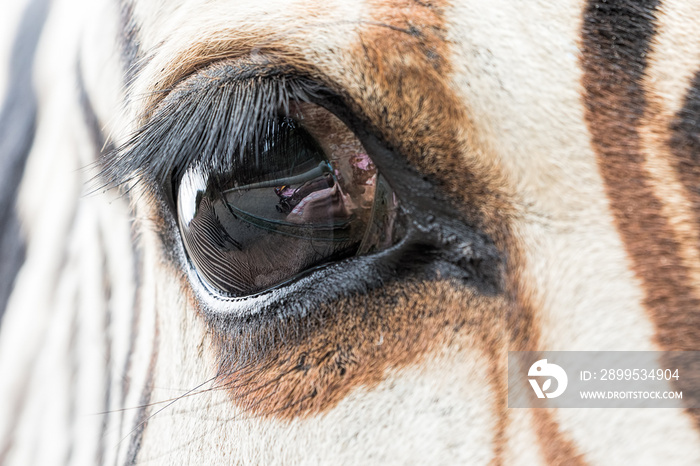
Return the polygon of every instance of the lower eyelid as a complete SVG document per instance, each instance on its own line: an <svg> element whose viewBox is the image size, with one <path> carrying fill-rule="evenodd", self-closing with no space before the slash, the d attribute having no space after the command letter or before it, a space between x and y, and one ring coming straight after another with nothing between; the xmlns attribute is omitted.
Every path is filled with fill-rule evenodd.
<svg viewBox="0 0 700 466"><path fill-rule="evenodd" d="M190 284L200 285L191 287L201 311L207 316L216 319L222 318L235 319L251 319L267 317L303 316L322 304L332 303L343 296L354 294L363 294L372 289L384 285L392 274L386 275L387 271L381 266L384 254L396 254L391 250L370 256L356 257L337 263L323 265L310 270L302 276L281 284L271 289L252 295L243 297L225 296L203 283L192 267L186 267ZM391 249L400 249L402 246L400 242ZM322 288L317 287L319 282L325 283Z"/></svg>

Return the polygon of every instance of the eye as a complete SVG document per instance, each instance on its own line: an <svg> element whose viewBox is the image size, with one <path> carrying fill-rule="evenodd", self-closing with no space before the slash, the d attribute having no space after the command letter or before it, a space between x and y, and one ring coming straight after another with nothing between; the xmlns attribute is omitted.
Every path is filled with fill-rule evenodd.
<svg viewBox="0 0 700 466"><path fill-rule="evenodd" d="M320 265L358 255L368 254L390 247L400 238L402 229L396 197L385 178L381 175L358 139L349 128L328 110L314 104L294 103L289 110L265 122L257 142L246 146L230 170L223 172L196 165L189 168L180 181L177 196L177 207L180 230L188 257L202 281L218 292L230 296L250 295L286 282Z"/></svg>

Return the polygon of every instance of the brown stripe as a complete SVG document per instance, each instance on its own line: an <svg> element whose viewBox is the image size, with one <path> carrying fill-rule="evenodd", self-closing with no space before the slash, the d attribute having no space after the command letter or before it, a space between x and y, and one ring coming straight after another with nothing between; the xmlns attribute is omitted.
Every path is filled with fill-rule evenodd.
<svg viewBox="0 0 700 466"><path fill-rule="evenodd" d="M536 310L528 298L533 295L523 282L525 260L520 253L521 249L514 239L515 235L509 234L508 247L511 259L509 266L509 292L513 305L512 310L508 314L508 328L510 332L510 351L539 351L547 349L541 347L540 324L537 320ZM583 454L578 451L572 439L561 430L554 416L555 411L548 409L531 409L535 430L542 455L548 464L555 465L565 464L574 466L587 464Z"/></svg>
<svg viewBox="0 0 700 466"><path fill-rule="evenodd" d="M575 446L568 436L562 432L559 425L554 417L555 411L548 409L532 409L534 424L544 458L549 465L565 465L570 466L583 465L587 464L582 453L578 452Z"/></svg>
<svg viewBox="0 0 700 466"><path fill-rule="evenodd" d="M641 83L646 65L646 57L654 30L653 16L658 2L649 0L637 2L619 0L606 2L591 1L586 12L583 34L583 59L586 117L613 214L636 274L644 285L644 303L657 329L657 340L664 350L688 350L700 348L700 343L687 329L700 325L700 301L695 296L673 232L662 212L662 204L656 195L643 165L644 159L641 149L639 135L640 122L647 106Z"/></svg>
<svg viewBox="0 0 700 466"><path fill-rule="evenodd" d="M605 2L590 0L585 14L583 30L583 83L585 90L586 118L613 215L637 276L643 284L644 304L656 328L656 342L665 350L699 350L700 344L697 333L700 326L700 301L694 291L689 268L684 265L681 247L674 238L674 232L663 212L663 207L644 168L644 160L639 133L644 116L649 110L642 83L647 64L646 59L655 30L654 17L659 2L653 0L637 1L618 0ZM697 94L693 91L674 126L676 133L672 142L681 172L687 163L694 160L697 128L688 128L690 114L697 113L695 98ZM692 187L692 171L681 178ZM699 413L690 411L699 426Z"/></svg>
<svg viewBox="0 0 700 466"><path fill-rule="evenodd" d="M491 361L488 382L492 389L494 396L494 404L493 409L497 416L497 420L494 433L493 444L494 457L489 466L500 466L504 464L504 456L506 455L508 439L507 436L507 431L511 421L508 411L507 403L508 393L507 381L502 374L507 373L507 351L498 351L498 341L502 342L508 340L502 336L489 347L485 349L486 356ZM493 350L496 349L496 352L488 352Z"/></svg>

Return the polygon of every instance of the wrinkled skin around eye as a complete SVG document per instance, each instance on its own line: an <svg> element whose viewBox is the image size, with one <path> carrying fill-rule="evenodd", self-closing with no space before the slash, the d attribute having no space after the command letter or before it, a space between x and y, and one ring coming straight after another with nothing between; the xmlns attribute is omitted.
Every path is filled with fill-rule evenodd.
<svg viewBox="0 0 700 466"><path fill-rule="evenodd" d="M358 139L339 119L323 108L309 104L297 104L292 107L294 118L282 115L274 122L258 149L258 158L252 156L226 173L210 173L198 166L190 167L180 182L178 193L178 216L183 241L189 257L201 279L217 292L232 296L250 295L283 283L316 266L360 254L366 254L391 246L397 237L397 201L389 185L377 170Z"/></svg>

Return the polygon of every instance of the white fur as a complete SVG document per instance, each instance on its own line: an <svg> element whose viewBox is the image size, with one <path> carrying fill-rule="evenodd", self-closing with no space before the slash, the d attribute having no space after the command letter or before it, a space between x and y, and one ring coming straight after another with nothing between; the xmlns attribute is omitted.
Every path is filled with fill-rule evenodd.
<svg viewBox="0 0 700 466"><path fill-rule="evenodd" d="M94 109L117 144L133 130L155 84L193 42L225 36L264 34L263 43L279 38L335 80L353 71L351 48L371 16L364 2L232 2L221 0L136 1L135 18L140 25L141 46L151 58L132 87L131 99L124 108L115 7L111 1L56 0L43 36L37 61L40 109L37 141L30 155L18 202L30 246L0 331L0 414L0 450L10 446L6 464L94 464L100 440L104 442L103 460L110 464L126 462L134 423L147 381L153 376L151 420L147 424L138 461L159 464L488 464L493 458L498 415L497 399L487 380L492 361L469 336L464 347L436 348L431 356L411 367L389 370L378 387L358 387L326 414L290 421L251 417L235 406L225 392L215 390L184 398L170 406L166 401L188 392L215 375L216 366L206 325L186 300L175 270L166 262L150 219L155 215L145 197L136 196L133 207L112 191L89 194L85 184L95 173L84 169L94 158L75 92L76 61L79 56ZM584 118L579 57L582 1L466 0L447 8L452 88L463 101L473 122L474 153L482 164L501 169L518 204L514 230L525 257L521 280L537 311L543 348L557 350L653 350L654 328L642 306L642 287L634 276L611 215ZM589 463L700 464L700 442L688 416L680 410L558 410L553 418ZM691 1L667 1L668 15L661 16L662 32L652 54L652 85L672 113L680 106L681 95L700 59L700 35L682 19L693 15ZM504 458L507 465L543 463L531 411L509 409ZM138 336L130 369L124 375L134 310L138 301ZM143 250L143 288L135 289L133 241ZM109 406L103 406L107 373L111 378ZM70 345L80 347L78 366L70 358ZM23 412L18 426L10 423L15 408ZM148 369L154 348L158 351L154 373ZM679 49L693 58L678 61L673 52ZM104 280L111 280L111 300L104 295ZM129 389L124 393L123 375L129 377ZM104 333L109 308L110 330Z"/></svg>

